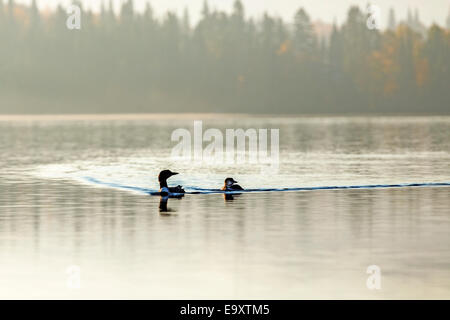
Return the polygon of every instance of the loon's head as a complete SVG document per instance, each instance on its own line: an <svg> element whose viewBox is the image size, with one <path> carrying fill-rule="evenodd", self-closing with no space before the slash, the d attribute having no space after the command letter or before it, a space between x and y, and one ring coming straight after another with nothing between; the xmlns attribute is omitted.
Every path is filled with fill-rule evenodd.
<svg viewBox="0 0 450 320"><path fill-rule="evenodd" d="M238 182L236 181L232 178L226 178L225 181L225 187L229 187L235 184L236 183Z"/></svg>
<svg viewBox="0 0 450 320"><path fill-rule="evenodd" d="M169 178L174 175L175 175L179 174L176 172L172 172L169 170L164 170L160 172L158 178L159 182L164 182Z"/></svg>

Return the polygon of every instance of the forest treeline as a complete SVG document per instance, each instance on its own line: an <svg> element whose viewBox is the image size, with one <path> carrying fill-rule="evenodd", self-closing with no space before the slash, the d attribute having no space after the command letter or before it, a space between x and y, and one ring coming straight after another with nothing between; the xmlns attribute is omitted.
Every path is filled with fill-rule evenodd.
<svg viewBox="0 0 450 320"><path fill-rule="evenodd" d="M389 22L390 26L387 30L368 30L367 15L358 7L349 8L347 19L341 26L334 25L329 37L319 37L307 12L301 8L294 14L293 24L267 14L259 19L246 18L242 2L236 1L230 14L211 10L205 1L200 21L193 26L187 13L181 16L169 12L162 18L156 18L150 5L141 13L135 13L132 1L123 2L119 16L106 4L98 15L88 11L81 12L81 30L70 30L65 26L68 15L63 7L51 12L39 12L35 0L31 6L18 5L11 0L6 4L0 3L0 113L122 113L145 112L226 112L295 114L300 113L450 113L450 29L434 25L420 32L408 23Z"/></svg>

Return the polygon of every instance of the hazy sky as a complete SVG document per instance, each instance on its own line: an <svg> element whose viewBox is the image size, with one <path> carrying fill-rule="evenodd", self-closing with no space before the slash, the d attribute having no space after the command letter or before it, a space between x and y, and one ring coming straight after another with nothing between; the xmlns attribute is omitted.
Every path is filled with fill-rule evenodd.
<svg viewBox="0 0 450 320"><path fill-rule="evenodd" d="M314 20L319 19L328 22L332 22L335 17L339 24L345 19L347 11L350 5L356 4L364 9L369 0L242 0L246 9L247 15L259 17L264 11L281 16L288 21L292 21L293 14L299 7L304 7ZM387 20L388 11L391 6L395 9L397 16L397 20L405 18L407 13L408 8L415 9L419 9L421 20L427 25L433 22L437 22L441 25L445 25L445 20L449 12L450 4L450 0L371 0L371 3L378 6L381 10L381 21L384 25ZM194 23L199 17L202 5L204 0L134 0L137 8L143 8L146 2L150 2L159 16L168 10L172 10L181 13L186 6L191 14L191 19ZM231 10L234 0L207 0L211 7L227 11ZM40 7L50 6L51 7L58 3L62 3L66 5L72 2L69 0L37 0ZM92 8L98 10L103 0L82 0L86 7ZM114 0L116 7L126 0ZM17 0L15 2L30 3L32 0Z"/></svg>

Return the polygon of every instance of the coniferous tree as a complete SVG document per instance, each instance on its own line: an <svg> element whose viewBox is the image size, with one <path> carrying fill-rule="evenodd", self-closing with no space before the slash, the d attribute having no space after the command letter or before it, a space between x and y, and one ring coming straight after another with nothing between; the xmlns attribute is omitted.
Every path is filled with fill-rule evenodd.
<svg viewBox="0 0 450 320"><path fill-rule="evenodd" d="M388 25L388 29L392 31L396 29L396 23L395 12L393 8L390 8L389 12Z"/></svg>
<svg viewBox="0 0 450 320"><path fill-rule="evenodd" d="M450 44L448 35L446 36L445 31L438 27L437 25L433 25L429 30L427 40L425 44L424 53L425 56L430 63L429 64L428 73L429 80L428 93L428 99L439 105L440 104L445 104L450 97L448 87L449 82L450 84L450 68L448 62L450 58Z"/></svg>
<svg viewBox="0 0 450 320"><path fill-rule="evenodd" d="M317 43L312 24L310 19L308 15L302 7L297 12L294 18L294 46L298 54L313 55L315 52Z"/></svg>
<svg viewBox="0 0 450 320"><path fill-rule="evenodd" d="M446 20L446 26L449 31L450 29L450 9Z"/></svg>

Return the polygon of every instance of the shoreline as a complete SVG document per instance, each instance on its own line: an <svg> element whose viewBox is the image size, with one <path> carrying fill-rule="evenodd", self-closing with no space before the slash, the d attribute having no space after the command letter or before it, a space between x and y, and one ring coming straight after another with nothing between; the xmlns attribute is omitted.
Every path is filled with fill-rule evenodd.
<svg viewBox="0 0 450 320"><path fill-rule="evenodd" d="M259 114L237 113L122 113L94 113L92 114L0 114L0 121L35 121L39 120L50 121L66 121L89 120L101 120L105 121L116 120L162 120L166 119L193 120L199 119L236 118L274 118L278 119L303 118L359 118L364 119L397 118L435 118L437 117L450 120L450 114L434 114L426 113L422 114L416 113L395 113L351 114Z"/></svg>

